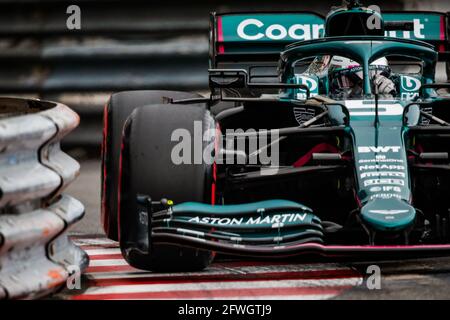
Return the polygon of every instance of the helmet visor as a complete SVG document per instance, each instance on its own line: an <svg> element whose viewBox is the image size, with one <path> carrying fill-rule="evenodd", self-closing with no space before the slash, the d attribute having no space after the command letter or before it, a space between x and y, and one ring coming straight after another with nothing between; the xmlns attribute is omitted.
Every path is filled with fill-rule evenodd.
<svg viewBox="0 0 450 320"><path fill-rule="evenodd" d="M350 88L360 83L363 78L363 68L360 66L356 66L348 68L333 71L332 76L333 82L337 84L340 88L344 89L346 88ZM391 72L389 66L375 65L371 65L369 68L369 74L371 79L378 75L382 75L388 77L389 77Z"/></svg>

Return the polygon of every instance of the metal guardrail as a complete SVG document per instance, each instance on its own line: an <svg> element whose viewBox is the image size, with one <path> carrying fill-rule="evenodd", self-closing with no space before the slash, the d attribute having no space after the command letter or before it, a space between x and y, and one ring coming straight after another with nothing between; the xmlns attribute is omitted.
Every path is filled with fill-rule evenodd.
<svg viewBox="0 0 450 320"><path fill-rule="evenodd" d="M67 195L60 195L65 187L77 177L80 168L79 164L60 149L60 140L78 125L79 119L77 114L64 105L40 100L13 98L0 98L0 298L34 298L43 296L60 288L74 271L86 269L88 262L87 255L70 241L67 235L67 229L84 216L84 207L79 201Z"/></svg>
<svg viewBox="0 0 450 320"><path fill-rule="evenodd" d="M63 142L68 146L87 146L99 148L101 140L102 110L110 94L115 91L160 89L188 91L200 91L208 88L208 32L210 11L280 10L312 10L326 13L335 0L308 4L283 0L264 3L256 0L243 0L230 5L218 0L195 0L187 3L181 0L159 1L142 1L86 0L80 1L56 0L1 0L0 6L0 93L29 96L63 102L76 111L82 119L81 125ZM81 10L81 30L69 30L66 25L68 5L77 4Z"/></svg>
<svg viewBox="0 0 450 320"><path fill-rule="evenodd" d="M157 1L137 0L133 1L95 0L70 1L66 0L0 0L0 93L30 96L59 101L69 106L81 115L82 123L64 142L67 146L86 146L99 148L101 140L102 110L111 92L126 90L146 90L157 89L191 91L208 91L208 44L209 12L246 11L270 11L309 10L325 15L333 5L339 5L340 0L308 1L271 1L243 0L225 4L219 0L193 0L187 5L183 0ZM68 16L66 8L75 3L81 8L81 30L68 30L66 23ZM383 10L403 10L405 0L382 0L377 2Z"/></svg>

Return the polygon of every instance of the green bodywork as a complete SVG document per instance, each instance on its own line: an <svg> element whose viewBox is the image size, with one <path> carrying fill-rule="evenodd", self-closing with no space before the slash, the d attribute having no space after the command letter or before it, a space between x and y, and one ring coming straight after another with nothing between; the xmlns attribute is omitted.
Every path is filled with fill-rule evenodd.
<svg viewBox="0 0 450 320"><path fill-rule="evenodd" d="M408 127L418 125L420 118L419 109L409 108L411 102L419 96L419 90L414 91L408 87L408 81L400 77L406 83L401 85L404 91L414 94L388 100L374 97L369 70L370 63L382 57L394 55L408 57L422 61L422 74L413 78L421 85L434 82L434 76L437 59L437 53L431 45L421 41L389 38L381 36L351 36L349 37L333 37L293 43L281 52L278 66L281 82L288 83L303 81L302 75L296 74L295 64L302 59L315 56L336 55L346 57L355 61L363 67L363 93L360 98L327 103L330 121L335 125L344 127L353 152L356 199L359 205L361 221L372 230L390 232L397 232L405 230L412 226L416 218L416 211L412 204L411 180L408 165L407 151L410 147L406 138ZM233 206L211 206L194 203L181 204L173 208L177 219L170 222L190 223L207 228L215 227L212 218L218 224L221 216L227 218L224 222L228 229L244 230L258 213L258 206L277 208L277 215L296 212L306 214L305 218L295 221L286 220L284 228L295 227L301 230L310 230L314 216L310 210L300 206L285 210L286 203L276 200L263 204L252 204ZM307 100L298 96L306 93L297 89L286 89L279 94L280 100L298 103ZM252 225L253 230L260 228L270 230L273 214L266 212L259 219L260 224ZM432 89L423 90L422 98L432 97ZM238 220L233 220L233 211L239 216ZM318 79L317 76L311 76L305 84L310 80ZM190 211L194 216L186 214ZM314 93L319 93L316 87Z"/></svg>
<svg viewBox="0 0 450 320"><path fill-rule="evenodd" d="M322 55L337 55L346 57L356 61L363 67L363 84L364 96L358 100L348 100L340 102L348 109L349 118L345 128L352 140L355 171L356 191L356 196L361 208L360 210L362 221L373 229L381 231L397 231L406 229L412 225L416 217L416 211L411 204L412 197L411 184L408 168L407 153L408 146L405 137L409 127L404 123L405 107L412 102L408 99L377 100L378 110L372 90L371 80L369 76L369 66L371 62L381 57L392 55L400 55L420 59L423 65L421 84L434 83L434 72L437 59L437 53L431 46L423 42L400 39L373 36L371 37L341 37L327 38L296 43L289 46L281 53L280 64L280 73L284 82L293 82L296 78L294 65L297 61L307 57ZM283 96L294 99L296 94L295 90L287 90ZM424 91L427 96L432 92ZM417 123L410 123L407 125L417 125Z"/></svg>
<svg viewBox="0 0 450 320"><path fill-rule="evenodd" d="M347 109L347 116L328 105L331 124L344 126L352 145L356 186L356 197L360 207L360 216L363 223L378 231L396 231L405 230L412 225L416 217L416 211L412 205L411 181L408 166L407 151L409 147L406 137L408 126L417 125L420 117L419 111L406 122L404 114L408 105L417 98L433 99L433 89L420 90L420 85L433 83L438 55L434 45L445 43L447 36L445 30L447 16L443 13L429 12L383 12L381 16L376 12L361 8L338 10L327 16L327 20L316 14L303 12L295 13L273 13L223 14L214 17L215 38L214 47L217 57L227 58L234 62L243 61L251 54L258 56L274 54L279 55L278 71L281 82L307 85L311 90L311 96L328 95L329 85L327 76L306 73L298 74L295 65L300 60L323 56L342 56L354 60L363 67L363 96L358 100L338 101L339 106ZM374 61L385 56L402 56L420 60L422 64L421 75L397 75L398 98L387 100L379 99L377 109L369 75L369 66ZM377 35L327 37L333 17L340 15L362 12L365 17L371 14L381 19L381 31L387 22L400 21L413 23L413 30L382 31ZM296 103L307 98L305 90L287 89L280 92L279 99Z"/></svg>
<svg viewBox="0 0 450 320"><path fill-rule="evenodd" d="M269 212L279 210L301 212L308 212L312 213L311 209L296 202L285 200L269 200L259 202L234 205L221 206L213 207L209 205L193 202L189 202L181 203L173 207L172 206L172 211L177 214L189 215L194 214L208 215L219 214L230 216L237 215L241 216L244 215L251 215L258 211L263 212Z"/></svg>
<svg viewBox="0 0 450 320"><path fill-rule="evenodd" d="M275 199L271 200L243 204L216 206L195 202L188 202L177 204L171 207L171 218L163 220L158 226L162 228L176 228L179 233L201 236L213 236L217 239L230 239L242 244L249 243L278 243L286 241L307 241L321 242L323 231L320 219L314 215L311 209L307 207L292 201Z"/></svg>

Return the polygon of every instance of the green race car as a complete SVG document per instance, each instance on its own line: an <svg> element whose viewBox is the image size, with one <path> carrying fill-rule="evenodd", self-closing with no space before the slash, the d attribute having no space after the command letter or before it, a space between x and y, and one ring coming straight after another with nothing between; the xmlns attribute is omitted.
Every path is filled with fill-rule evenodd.
<svg viewBox="0 0 450 320"><path fill-rule="evenodd" d="M381 13L352 1L348 6L334 10L325 18L306 12L211 14L209 83L211 91L208 95L168 91L130 91L113 94L104 112L102 220L109 238L119 240L124 259L137 268L162 271L203 269L211 263L215 252L258 257L283 257L301 254L318 254L328 256L418 256L450 254L450 95L445 91L450 87L449 83L435 83L436 63L448 58L447 15L433 12Z"/></svg>

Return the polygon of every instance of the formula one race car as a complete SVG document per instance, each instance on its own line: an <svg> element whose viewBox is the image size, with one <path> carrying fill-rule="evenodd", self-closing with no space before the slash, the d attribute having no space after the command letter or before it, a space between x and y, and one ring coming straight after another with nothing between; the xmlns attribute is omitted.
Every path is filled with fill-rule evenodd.
<svg viewBox="0 0 450 320"><path fill-rule="evenodd" d="M326 18L307 12L211 14L209 82L211 93L208 97L193 93L166 91L132 91L113 94L104 111L102 219L108 237L119 240L124 259L137 268L163 271L204 269L212 260L215 252L256 257L283 257L307 253L325 256L417 256L450 254L450 106L449 83L435 83L436 63L448 59L447 15L434 12L379 12L364 7L355 1L332 11Z"/></svg>

